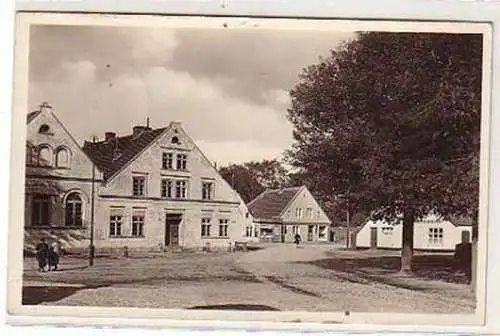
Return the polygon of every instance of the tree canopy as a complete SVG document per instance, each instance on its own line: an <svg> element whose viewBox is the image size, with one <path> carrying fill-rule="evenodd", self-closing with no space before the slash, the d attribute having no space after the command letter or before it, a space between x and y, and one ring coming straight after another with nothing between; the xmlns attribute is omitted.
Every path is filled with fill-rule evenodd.
<svg viewBox="0 0 500 336"><path fill-rule="evenodd" d="M479 186L478 160L479 156L481 107L482 35L454 34L391 33L371 32L360 33L356 39L331 52L330 56L303 70L295 88L291 91L292 105L289 111L289 118L294 127L294 146L287 154L288 162L299 169L304 178L310 181L325 198L334 199L338 193L348 196L349 210L370 211L379 208L381 216L388 218L403 214L404 268L409 268L413 246L413 222L433 210L445 216L455 214L472 216L477 213Z"/></svg>
<svg viewBox="0 0 500 336"><path fill-rule="evenodd" d="M263 160L261 161L253 161L240 164L234 164L220 168L219 172L224 179L237 191L246 203L248 203L266 189L275 189L285 187L288 185L289 181L287 169L277 160Z"/></svg>

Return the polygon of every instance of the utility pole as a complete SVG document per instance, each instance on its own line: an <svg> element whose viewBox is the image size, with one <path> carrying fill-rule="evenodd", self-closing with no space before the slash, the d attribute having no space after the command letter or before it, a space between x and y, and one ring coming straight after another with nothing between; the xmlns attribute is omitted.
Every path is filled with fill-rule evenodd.
<svg viewBox="0 0 500 336"><path fill-rule="evenodd" d="M91 202L91 211L90 230L90 234L89 257L89 266L93 266L94 264L95 251L94 240L94 227L95 223L94 223L95 201L95 164L93 160L92 161L92 169ZM93 135L92 142L94 146L96 142L96 137L94 136Z"/></svg>

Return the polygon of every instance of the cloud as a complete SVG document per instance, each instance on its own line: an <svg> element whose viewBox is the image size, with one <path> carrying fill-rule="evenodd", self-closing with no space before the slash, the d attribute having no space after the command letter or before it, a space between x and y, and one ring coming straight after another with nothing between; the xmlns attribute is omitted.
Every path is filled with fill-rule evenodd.
<svg viewBox="0 0 500 336"><path fill-rule="evenodd" d="M152 127L163 127L171 121L181 121L192 138L209 152L212 160L224 162L239 162L279 156L292 143L292 126L286 118L290 100L288 93L295 83L301 69L317 61L319 56L324 56L341 41L351 34L333 32L262 31L153 28L139 28L56 26L36 26L31 31L29 106L34 109L43 101L51 103L60 119L80 142L96 135L102 138L105 131L114 131L119 134L129 134L133 125L143 124L149 116Z"/></svg>

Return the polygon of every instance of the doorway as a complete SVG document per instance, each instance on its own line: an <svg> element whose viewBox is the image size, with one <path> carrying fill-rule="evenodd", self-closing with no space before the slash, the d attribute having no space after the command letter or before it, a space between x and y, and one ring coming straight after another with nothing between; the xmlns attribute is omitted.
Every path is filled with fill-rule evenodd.
<svg viewBox="0 0 500 336"><path fill-rule="evenodd" d="M166 214L165 225L165 246L179 246L179 228L182 221L182 214Z"/></svg>
<svg viewBox="0 0 500 336"><path fill-rule="evenodd" d="M370 248L374 249L377 248L377 240L378 228L374 227L370 228Z"/></svg>
<svg viewBox="0 0 500 336"><path fill-rule="evenodd" d="M461 235L462 243L470 243L471 241L470 232L466 230L465 230L461 232Z"/></svg>
<svg viewBox="0 0 500 336"><path fill-rule="evenodd" d="M308 225L307 237L307 241L313 241L314 227L314 225Z"/></svg>

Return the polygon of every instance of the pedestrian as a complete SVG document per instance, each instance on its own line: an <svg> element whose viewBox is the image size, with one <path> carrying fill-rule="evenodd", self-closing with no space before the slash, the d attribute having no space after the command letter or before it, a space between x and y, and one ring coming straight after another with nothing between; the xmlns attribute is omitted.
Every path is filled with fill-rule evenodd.
<svg viewBox="0 0 500 336"><path fill-rule="evenodd" d="M298 248L301 241L301 237L298 233L297 234L296 233L294 237L294 241L295 243L297 248Z"/></svg>
<svg viewBox="0 0 500 336"><path fill-rule="evenodd" d="M59 243L55 240L50 247L48 255L48 267L50 272L52 266L53 271L57 271L59 262L59 256L60 250Z"/></svg>
<svg viewBox="0 0 500 336"><path fill-rule="evenodd" d="M44 272L47 265L48 260L49 248L48 244L44 241L46 240L42 238L40 242L36 247L38 265L39 267L39 271Z"/></svg>

